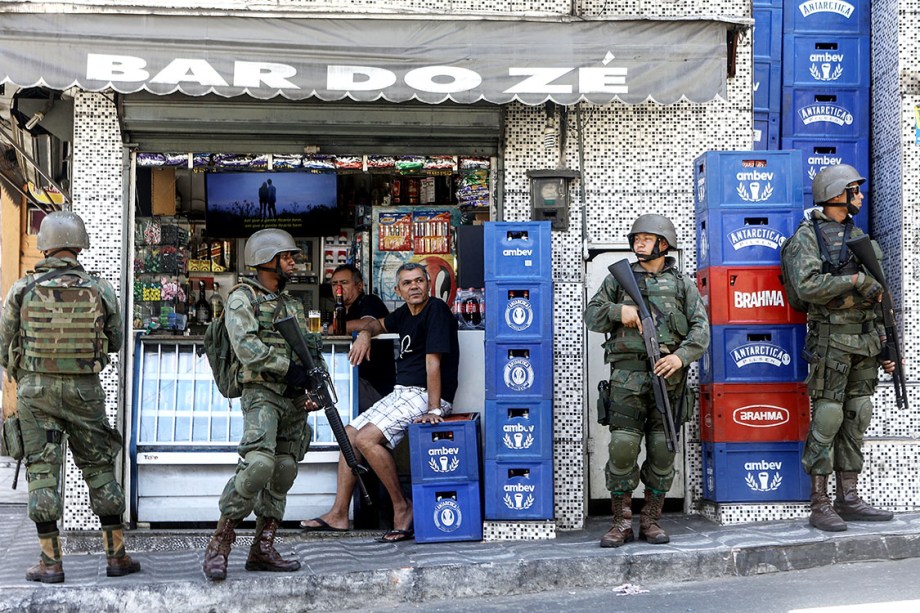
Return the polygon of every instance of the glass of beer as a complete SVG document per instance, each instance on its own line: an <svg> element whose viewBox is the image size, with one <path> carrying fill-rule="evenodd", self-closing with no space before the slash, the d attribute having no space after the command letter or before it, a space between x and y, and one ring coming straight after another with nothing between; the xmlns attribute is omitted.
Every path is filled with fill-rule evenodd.
<svg viewBox="0 0 920 613"><path fill-rule="evenodd" d="M307 322L309 333L319 334L322 331L321 314L319 310L309 310Z"/></svg>

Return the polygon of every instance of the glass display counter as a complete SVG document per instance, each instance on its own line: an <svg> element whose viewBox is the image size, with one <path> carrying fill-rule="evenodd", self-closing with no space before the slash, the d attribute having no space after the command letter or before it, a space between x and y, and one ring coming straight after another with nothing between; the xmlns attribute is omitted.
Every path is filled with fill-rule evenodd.
<svg viewBox="0 0 920 613"><path fill-rule="evenodd" d="M204 339L197 337L141 336L135 346L133 424L130 448L132 479L132 519L137 522L186 522L218 519L217 500L238 459L236 448L243 431L243 417L239 399L226 399L218 392L205 354L198 355ZM297 515L330 507L335 491L335 467L338 457L338 447L323 410L304 414L313 431L310 451L303 461L299 476L289 497L288 508ZM357 413L358 374L346 359L351 338L326 338L324 346L324 357L334 384L340 416L346 425Z"/></svg>

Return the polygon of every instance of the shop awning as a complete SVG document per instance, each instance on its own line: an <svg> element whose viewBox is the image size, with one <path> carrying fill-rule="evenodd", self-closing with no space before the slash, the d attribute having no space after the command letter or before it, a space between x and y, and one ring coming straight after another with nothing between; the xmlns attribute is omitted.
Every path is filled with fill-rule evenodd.
<svg viewBox="0 0 920 613"><path fill-rule="evenodd" d="M0 20L0 82L24 86L44 85L60 90L75 86L91 91L113 89L124 94L144 90L156 94L184 93L193 97L213 93L226 97L246 94L261 99L273 98L370 101L477 102L539 104L549 100L568 105L584 99L600 105L615 100L633 104L650 100L667 105L683 98L699 103L726 96L726 32L739 24L721 20L516 20L484 19L273 18L152 15L5 13Z"/></svg>

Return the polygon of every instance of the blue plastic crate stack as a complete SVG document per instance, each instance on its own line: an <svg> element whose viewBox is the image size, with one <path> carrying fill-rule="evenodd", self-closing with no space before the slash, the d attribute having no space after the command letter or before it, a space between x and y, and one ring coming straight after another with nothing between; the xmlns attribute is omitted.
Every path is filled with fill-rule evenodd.
<svg viewBox="0 0 920 613"><path fill-rule="evenodd" d="M850 0L846 2L828 2L812 0L786 0L784 5L782 123L781 145L783 149L799 149L803 152L804 206L812 205L811 181L823 167L844 163L852 165L865 177L869 176L870 87L871 69L870 44L871 4L870 0ZM870 203L866 198L862 212L855 217L855 223L868 233Z"/></svg>
<svg viewBox="0 0 920 613"><path fill-rule="evenodd" d="M753 0L753 16L755 23L753 34L753 112L754 150L778 150L780 146L780 130L783 40L783 0Z"/></svg>
<svg viewBox="0 0 920 613"><path fill-rule="evenodd" d="M485 494L485 520L548 520L553 518L553 430L552 409L553 387L553 297L550 222L495 222L485 224L484 237L486 325L485 340L484 478Z"/></svg>
<svg viewBox="0 0 920 613"><path fill-rule="evenodd" d="M479 449L480 431L480 419L477 413L453 414L440 424L410 424L409 431L410 464L411 468L415 540L421 543L482 540L483 531Z"/></svg>
<svg viewBox="0 0 920 613"><path fill-rule="evenodd" d="M697 236L697 282L710 317L712 341L700 364L700 417L704 498L719 503L765 503L808 500L810 484L799 462L808 418L808 399L801 385L807 373L807 364L799 357L805 334L804 316L789 307L780 280L780 246L794 232L802 213L801 151L709 151L694 160L694 190Z"/></svg>

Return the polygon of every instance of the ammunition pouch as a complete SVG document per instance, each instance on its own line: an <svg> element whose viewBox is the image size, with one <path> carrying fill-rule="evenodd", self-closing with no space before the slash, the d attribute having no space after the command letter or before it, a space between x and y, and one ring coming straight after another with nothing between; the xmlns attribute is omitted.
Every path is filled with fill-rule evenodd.
<svg viewBox="0 0 920 613"><path fill-rule="evenodd" d="M597 422L601 425L608 425L608 422L610 414L610 386L609 381L603 380L598 383L598 385L597 416Z"/></svg>
<svg viewBox="0 0 920 613"><path fill-rule="evenodd" d="M620 405L616 409L608 413L607 425L611 427L642 431L644 430L644 418L639 408Z"/></svg>
<svg viewBox="0 0 920 613"><path fill-rule="evenodd" d="M15 460L21 460L24 456L24 448L22 436L21 426L18 415L14 413L3 419L2 434L3 444L7 454Z"/></svg>

